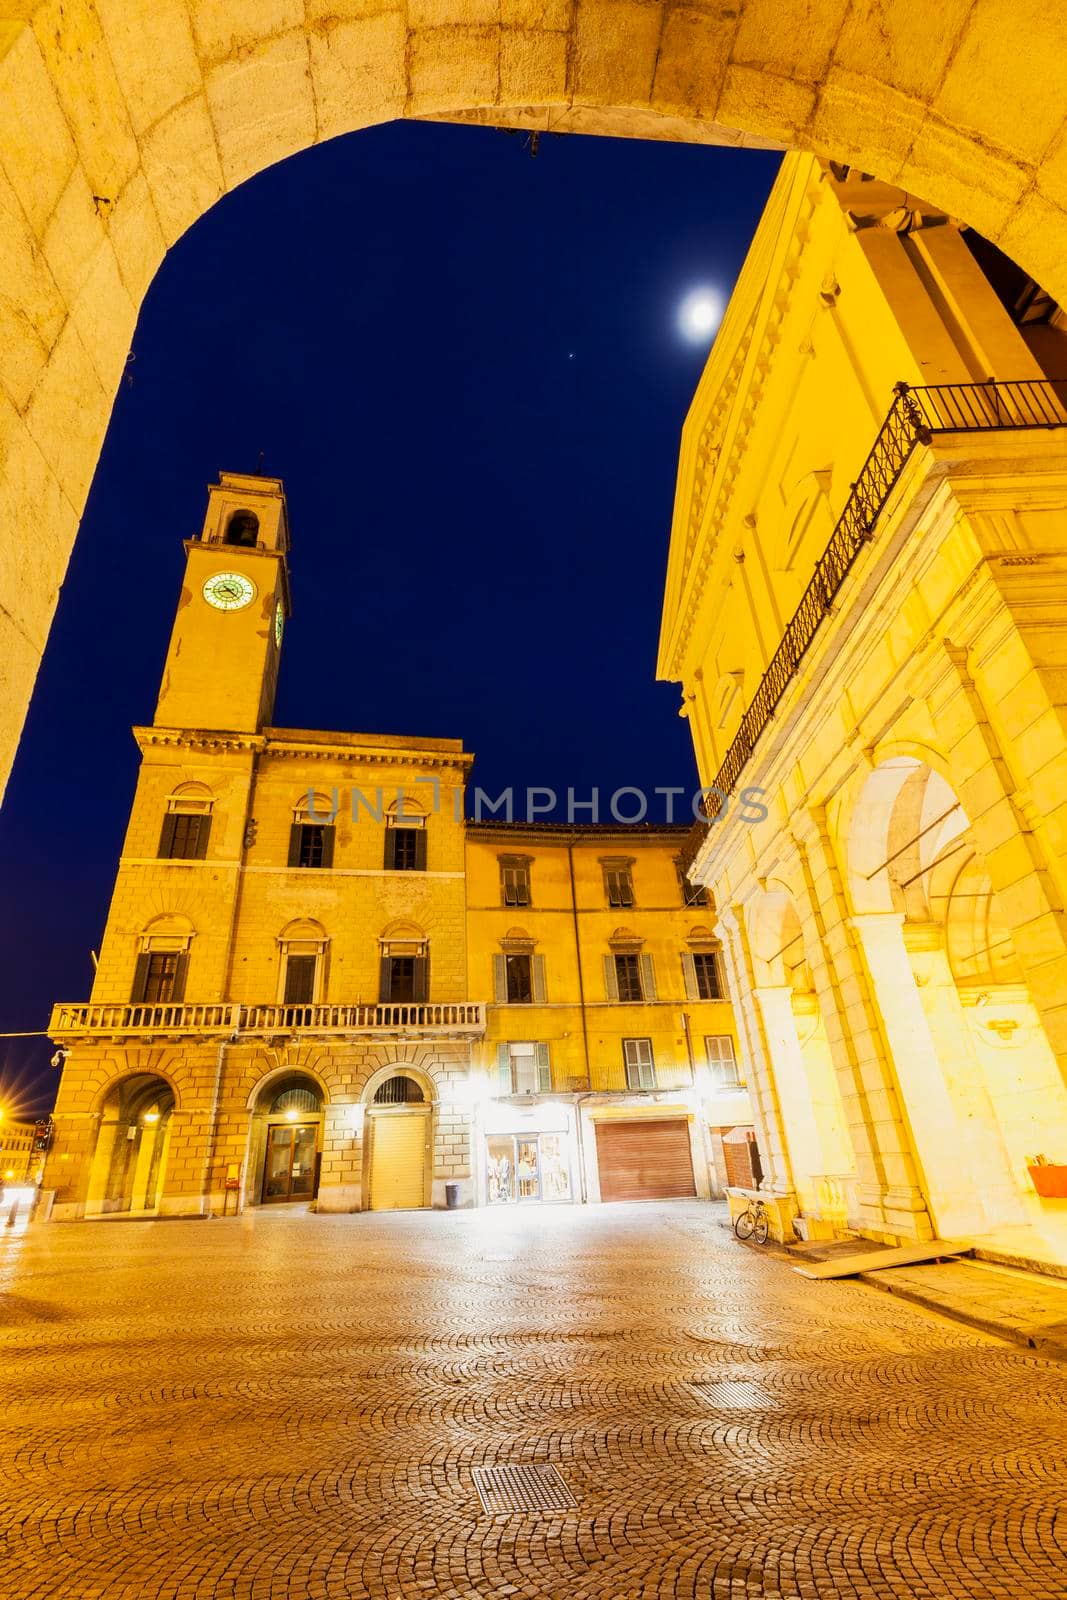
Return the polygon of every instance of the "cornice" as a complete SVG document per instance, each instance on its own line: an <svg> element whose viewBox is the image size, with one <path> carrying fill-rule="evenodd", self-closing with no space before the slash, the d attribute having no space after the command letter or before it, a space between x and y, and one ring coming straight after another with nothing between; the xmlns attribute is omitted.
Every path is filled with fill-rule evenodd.
<svg viewBox="0 0 1067 1600"><path fill-rule="evenodd" d="M180 729L151 726L135 726L132 730L134 738L142 751L150 747L168 747L218 751L225 750L260 752L266 747L266 739L259 734L223 731L190 729Z"/></svg>
<svg viewBox="0 0 1067 1600"><path fill-rule="evenodd" d="M682 676L682 662L694 628L701 601L763 394L763 390L803 260L806 225L816 206L822 170L814 158L797 156L783 164L779 205L769 204L730 301L744 321L734 330L728 314L716 343L723 353L717 362L715 346L685 426L671 540L667 602L664 609L658 676L676 680ZM704 388L712 391L694 443L686 438L699 413Z"/></svg>

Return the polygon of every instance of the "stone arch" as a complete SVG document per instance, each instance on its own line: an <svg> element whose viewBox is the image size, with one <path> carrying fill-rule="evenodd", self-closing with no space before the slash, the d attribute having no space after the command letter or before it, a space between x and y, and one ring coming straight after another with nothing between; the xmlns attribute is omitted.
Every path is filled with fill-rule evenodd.
<svg viewBox="0 0 1067 1600"><path fill-rule="evenodd" d="M126 1070L110 1080L96 1100L97 1127L95 1144L87 1178L85 1210L86 1216L115 1214L154 1215L158 1210L166 1181L172 1122L178 1099L172 1082L157 1071Z"/></svg>
<svg viewBox="0 0 1067 1600"><path fill-rule="evenodd" d="M287 1058L259 1075L251 1085L245 1100L245 1109L251 1112L287 1077L301 1076L309 1079L315 1084L322 1097L324 1107L334 1099L327 1081L317 1069L303 1060L296 1059L291 1061ZM258 1057L257 1063L264 1058Z"/></svg>
<svg viewBox="0 0 1067 1600"><path fill-rule="evenodd" d="M1067 301L1067 186L1062 158L1062 74L1067 22L1052 5L1021 28L1005 27L999 0L972 0L950 21L939 7L887 11L872 34L867 8L833 0L747 0L743 7L685 11L665 3L606 7L597 0L561 0L547 7L487 13L472 27L469 0L447 0L412 21L402 7L355 16L316 0L283 13L276 7L219 8L178 0L146 26L122 5L85 0L63 7L30 1L7 26L0 66L0 151L12 201L3 208L1 248L16 309L4 373L4 518L18 567L21 547L50 553L0 639L12 684L0 726L0 780L6 780L55 602L144 294L167 249L224 194L257 172L320 141L403 116L702 143L801 149L869 171L978 228L1062 301Z"/></svg>
<svg viewBox="0 0 1067 1600"><path fill-rule="evenodd" d="M368 1076L360 1092L360 1099L365 1106L373 1106L378 1090L393 1077L400 1076L410 1078L422 1090L424 1103L436 1107L440 1098L437 1085L432 1075L423 1068L404 1059L399 1059L381 1066Z"/></svg>
<svg viewBox="0 0 1067 1600"><path fill-rule="evenodd" d="M330 1094L320 1075L303 1064L288 1061L262 1075L253 1086L248 1097L248 1131L243 1178L243 1204L254 1206L292 1201L310 1202L316 1199ZM279 1105L277 1100L291 1090L291 1104Z"/></svg>
<svg viewBox="0 0 1067 1600"><path fill-rule="evenodd" d="M956 789L945 774L917 754L894 753L868 772L843 823L848 890L857 932L934 1223L944 1238L1022 1223L1035 1203L1025 1173L1027 1153L1040 1147L1043 1128L1067 1121L1067 1095L1016 955L1011 932Z"/></svg>
<svg viewBox="0 0 1067 1600"><path fill-rule="evenodd" d="M98 1088L92 1101L91 1110L93 1114L100 1114L108 1100L128 1079L154 1077L166 1085L174 1099L174 1109L181 1109L181 1093L176 1076L166 1067L162 1067L153 1062L147 1066L130 1061L121 1069Z"/></svg>
<svg viewBox="0 0 1067 1600"><path fill-rule="evenodd" d="M811 990L810 967L799 912L793 894L784 883L769 879L766 887L750 901L748 908L748 928L756 985L788 987L797 993Z"/></svg>

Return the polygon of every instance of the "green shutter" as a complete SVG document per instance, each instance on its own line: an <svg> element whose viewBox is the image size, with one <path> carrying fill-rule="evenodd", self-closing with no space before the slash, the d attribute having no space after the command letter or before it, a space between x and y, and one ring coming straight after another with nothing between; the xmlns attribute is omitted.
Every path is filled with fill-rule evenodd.
<svg viewBox="0 0 1067 1600"><path fill-rule="evenodd" d="M512 1078L510 1054L508 1043L498 1043L497 1048L498 1092L503 1095L510 1095L512 1091Z"/></svg>
<svg viewBox="0 0 1067 1600"><path fill-rule="evenodd" d="M415 1002L420 1003L426 1002L428 998L429 976L429 957L418 957L414 959L413 982L413 997Z"/></svg>
<svg viewBox="0 0 1067 1600"><path fill-rule="evenodd" d="M642 996L645 1001L656 1001L657 995L653 959L651 955L642 953L640 957L641 982L642 986Z"/></svg>
<svg viewBox="0 0 1067 1600"><path fill-rule="evenodd" d="M686 952L681 955L686 998L690 1000L695 1000L699 998L699 991L694 958L691 953Z"/></svg>
<svg viewBox="0 0 1067 1600"><path fill-rule="evenodd" d="M290 830L288 864L292 868L300 865L300 853L302 833L302 824L295 822L291 826Z"/></svg>
<svg viewBox="0 0 1067 1600"><path fill-rule="evenodd" d="M140 1003L144 1001L148 978L149 956L147 952L137 955L131 998L132 1003Z"/></svg>
<svg viewBox="0 0 1067 1600"><path fill-rule="evenodd" d="M495 1004L505 1004L507 1000L507 989L506 960L504 954L493 954L494 993Z"/></svg>
<svg viewBox="0 0 1067 1600"><path fill-rule="evenodd" d="M389 1003L391 998L391 976L392 970L391 961L388 956L383 956L380 961L379 1004Z"/></svg>
<svg viewBox="0 0 1067 1600"><path fill-rule="evenodd" d="M616 963L614 955L608 954L603 957L605 988L606 996L609 1001L618 1001L619 997Z"/></svg>
<svg viewBox="0 0 1067 1600"><path fill-rule="evenodd" d="M427 870L427 829L425 825L415 830L415 870L422 871Z"/></svg>
<svg viewBox="0 0 1067 1600"><path fill-rule="evenodd" d="M172 1003L184 1002L189 956L189 951L182 951L177 958L170 998Z"/></svg>
<svg viewBox="0 0 1067 1600"><path fill-rule="evenodd" d="M207 848L211 831L212 817L210 813L202 815L199 819L199 826L197 831L196 846L194 854L196 859L205 859L207 852Z"/></svg>
<svg viewBox="0 0 1067 1600"><path fill-rule="evenodd" d="M545 964L545 960L542 955L536 954L532 957L532 986L533 1002L541 1004L546 1003Z"/></svg>
<svg viewBox="0 0 1067 1600"><path fill-rule="evenodd" d="M334 857L334 848L335 828L333 824L322 826L322 860L321 864L323 868L332 868Z"/></svg>
<svg viewBox="0 0 1067 1600"><path fill-rule="evenodd" d="M539 1092L551 1092L552 1086L549 1046L547 1042L536 1042L535 1051L538 1079Z"/></svg>
<svg viewBox="0 0 1067 1600"><path fill-rule="evenodd" d="M167 813L164 817L161 833L158 854L160 858L170 858L173 854L174 837L177 818L175 813Z"/></svg>

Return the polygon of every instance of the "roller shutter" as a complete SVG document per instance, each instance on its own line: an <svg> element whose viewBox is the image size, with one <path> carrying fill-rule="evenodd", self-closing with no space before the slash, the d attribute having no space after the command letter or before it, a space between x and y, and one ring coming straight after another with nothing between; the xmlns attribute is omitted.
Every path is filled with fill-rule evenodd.
<svg viewBox="0 0 1067 1600"><path fill-rule="evenodd" d="M688 1120L682 1116L668 1119L599 1121L595 1124L601 1198L606 1201L648 1199L693 1198L696 1194L692 1163Z"/></svg>

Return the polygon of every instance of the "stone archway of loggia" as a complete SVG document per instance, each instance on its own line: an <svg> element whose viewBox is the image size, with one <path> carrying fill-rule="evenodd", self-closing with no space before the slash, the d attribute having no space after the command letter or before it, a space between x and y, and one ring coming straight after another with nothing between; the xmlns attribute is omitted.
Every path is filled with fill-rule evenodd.
<svg viewBox="0 0 1067 1600"><path fill-rule="evenodd" d="M321 140L402 116L712 143L803 148L859 166L969 221L1063 300L1067 300L1067 146L1062 78L1067 52L1067 11L1055 1L943 0L936 6L886 6L873 0L696 0L405 0L193 0L15 0L0 25L0 784L5 782L143 296L168 247L222 195L261 169Z"/></svg>

